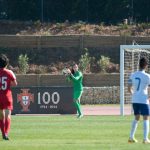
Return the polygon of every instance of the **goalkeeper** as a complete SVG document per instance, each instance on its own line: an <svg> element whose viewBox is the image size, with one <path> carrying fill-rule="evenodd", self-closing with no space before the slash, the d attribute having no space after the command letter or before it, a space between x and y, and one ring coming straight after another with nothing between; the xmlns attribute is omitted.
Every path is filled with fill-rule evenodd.
<svg viewBox="0 0 150 150"><path fill-rule="evenodd" d="M67 81L68 80L70 81L71 80L73 84L73 99L76 109L77 109L78 117L79 118L83 117L82 110L81 112L80 99L81 98L83 91L83 87L82 83L83 79L83 74L80 72L77 64L75 64L72 66L72 70L68 69Z"/></svg>

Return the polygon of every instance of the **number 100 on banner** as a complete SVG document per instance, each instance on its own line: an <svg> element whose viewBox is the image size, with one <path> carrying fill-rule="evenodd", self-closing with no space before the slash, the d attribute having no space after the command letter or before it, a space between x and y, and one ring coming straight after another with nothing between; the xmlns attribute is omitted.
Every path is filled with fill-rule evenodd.
<svg viewBox="0 0 150 150"><path fill-rule="evenodd" d="M46 104L46 105L51 103L57 105L60 101L60 96L58 92L53 92L52 94L48 92L43 92L45 93L38 92L38 104L41 105L42 103Z"/></svg>

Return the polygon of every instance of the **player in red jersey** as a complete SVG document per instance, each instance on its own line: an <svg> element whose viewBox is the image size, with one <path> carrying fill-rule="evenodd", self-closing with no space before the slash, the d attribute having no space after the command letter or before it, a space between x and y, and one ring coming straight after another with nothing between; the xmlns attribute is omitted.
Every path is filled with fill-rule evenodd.
<svg viewBox="0 0 150 150"><path fill-rule="evenodd" d="M16 78L14 74L11 70L6 69L6 68L9 63L9 59L3 54L1 54L0 57L0 127L2 134L3 139L5 140L9 140L8 135L10 129L11 119L11 112L13 108L13 101L11 89L11 86L16 86L17 84Z"/></svg>

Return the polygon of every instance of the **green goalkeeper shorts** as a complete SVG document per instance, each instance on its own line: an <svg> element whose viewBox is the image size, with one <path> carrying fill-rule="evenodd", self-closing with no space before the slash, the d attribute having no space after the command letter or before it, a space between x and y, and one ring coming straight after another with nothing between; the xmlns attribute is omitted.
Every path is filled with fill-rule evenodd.
<svg viewBox="0 0 150 150"><path fill-rule="evenodd" d="M73 95L73 99L75 99L76 100L81 98L83 91L74 91Z"/></svg>

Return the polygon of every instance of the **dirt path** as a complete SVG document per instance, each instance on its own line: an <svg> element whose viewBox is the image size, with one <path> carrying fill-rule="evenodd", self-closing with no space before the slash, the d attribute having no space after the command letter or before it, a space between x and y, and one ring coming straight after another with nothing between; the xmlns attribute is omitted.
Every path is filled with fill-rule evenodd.
<svg viewBox="0 0 150 150"><path fill-rule="evenodd" d="M112 106L114 105L110 106L96 106L90 105L92 106L88 105L83 105L82 108L84 115L120 115L120 106ZM125 115L131 115L131 106L128 105L127 107L126 105L124 111Z"/></svg>

